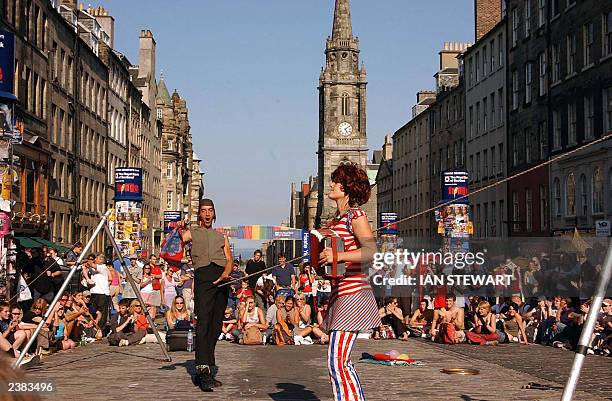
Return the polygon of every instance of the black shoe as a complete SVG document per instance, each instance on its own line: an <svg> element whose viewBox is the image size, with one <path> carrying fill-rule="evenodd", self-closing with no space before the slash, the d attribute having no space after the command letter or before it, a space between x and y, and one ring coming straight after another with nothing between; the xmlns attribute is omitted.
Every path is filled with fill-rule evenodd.
<svg viewBox="0 0 612 401"><path fill-rule="evenodd" d="M196 379L194 380L194 384L198 385L202 391L212 391L212 388L215 387L215 382L211 373L209 366L205 365L197 365L196 368Z"/></svg>
<svg viewBox="0 0 612 401"><path fill-rule="evenodd" d="M222 382L213 378L213 387L215 388L220 387L222 386Z"/></svg>

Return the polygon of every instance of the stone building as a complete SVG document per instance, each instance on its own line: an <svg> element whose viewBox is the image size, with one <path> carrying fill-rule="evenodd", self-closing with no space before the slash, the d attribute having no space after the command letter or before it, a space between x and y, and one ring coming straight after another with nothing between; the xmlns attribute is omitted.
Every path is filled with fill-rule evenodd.
<svg viewBox="0 0 612 401"><path fill-rule="evenodd" d="M26 3L7 0L2 3L2 14L0 18L0 28L14 33L15 39L15 68L14 93L17 99L14 110L17 123L23 127L23 143L13 146L12 168L13 172L13 184L11 190L11 197L14 202L12 227L16 236L46 237L49 232L49 221L54 217L50 215L48 192L52 165L50 140L53 130L49 123L52 106L50 101L52 92L56 90L52 80L53 74L46 53L52 51L53 35L47 28L50 21L57 19L58 14L47 1L31 1ZM68 124L69 102L64 99L58 99L65 107L63 124ZM70 78L70 72L65 73Z"/></svg>
<svg viewBox="0 0 612 401"><path fill-rule="evenodd" d="M546 33L549 64L548 77L549 136L550 140L549 153L551 158L585 145L612 132L612 3L593 0L581 1L569 1L561 7L551 9L542 27ZM575 153L552 164L550 176L551 202L551 232L555 235L571 232L576 228L584 235L595 235L596 221L612 221L612 138L604 142ZM532 92L537 93L535 82ZM537 24L534 19L530 25ZM533 68L537 72L537 63Z"/></svg>
<svg viewBox="0 0 612 401"><path fill-rule="evenodd" d="M325 196L329 189L331 172L344 162L355 162L367 170L368 154L366 124L366 69L359 61L359 40L353 36L349 0L336 0L332 33L326 42L326 64L321 72L319 80L319 130L318 155L318 201L315 227L319 225L335 215L335 204ZM375 215L376 211L366 204L364 208L369 215Z"/></svg>
<svg viewBox="0 0 612 401"><path fill-rule="evenodd" d="M161 185L161 125L158 121L156 111L157 86L156 81L156 43L151 30L141 30L139 38L139 64L130 67L130 73L133 83L142 95L142 102L136 105L136 112L139 117L138 121L139 127L137 136L133 139L138 143L134 150L130 145L128 160L132 159L135 164L131 164L131 167L141 167L143 176L143 215L146 219L147 229L142 229L142 241L144 249L157 249L161 241L162 225L161 226L162 216L161 199L159 189Z"/></svg>
<svg viewBox="0 0 612 401"><path fill-rule="evenodd" d="M393 167L393 211L397 213L400 219L405 218L423 209L423 205L429 205L429 193L431 185L431 177L429 173L430 121L429 105L435 101L435 94L430 91L422 91L417 94L417 102L418 108L413 108L413 118L393 134L393 147L392 151ZM432 226L432 214L426 214L398 223L399 235L403 237L422 237L431 235L429 231Z"/></svg>
<svg viewBox="0 0 612 401"><path fill-rule="evenodd" d="M429 106L430 124L429 154L419 154L419 163L424 163L429 167L431 186L425 196L426 203L419 202L419 211L432 207L437 204L443 199L442 189L442 176L445 171L462 171L466 170L465 141L465 87L460 55L469 48L469 44L447 42L439 53L440 61L440 69L434 76L436 80L436 101ZM435 221L431 219L430 226L426 228L425 237L437 237L437 229Z"/></svg>
<svg viewBox="0 0 612 401"><path fill-rule="evenodd" d="M476 43L461 55L465 69L465 101L467 170L470 178L470 194L507 177L506 172L507 129L505 112L506 76L505 56L506 32L505 18L502 22L500 13L498 23L487 32L482 28L476 29L480 36ZM485 191L470 195L472 214L471 218L474 223L474 235L478 237L508 236L508 228L506 224L507 184L494 186Z"/></svg>
<svg viewBox="0 0 612 401"><path fill-rule="evenodd" d="M199 202L204 196L204 173L202 165L201 166L202 161L194 151L193 154L193 166L191 170L190 203L190 214L192 223L197 221L197 212L199 209Z"/></svg>
<svg viewBox="0 0 612 401"><path fill-rule="evenodd" d="M199 159L196 167L194 163L194 155L186 101L175 91L171 97L162 76L157 89L156 110L158 119L161 123L162 143L162 206L162 211L180 211L194 219L197 215L198 208L197 203L203 194L203 186L201 182L200 163Z"/></svg>
<svg viewBox="0 0 612 401"><path fill-rule="evenodd" d="M380 219L381 213L390 212L394 212L393 195L393 146L390 135L386 135L382 150L381 159L375 180L376 184L375 188L376 192L377 206L377 220L380 225Z"/></svg>

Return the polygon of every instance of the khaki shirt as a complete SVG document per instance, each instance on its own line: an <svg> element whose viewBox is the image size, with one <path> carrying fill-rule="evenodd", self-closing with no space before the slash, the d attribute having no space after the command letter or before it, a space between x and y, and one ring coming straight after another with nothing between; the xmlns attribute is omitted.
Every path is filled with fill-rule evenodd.
<svg viewBox="0 0 612 401"><path fill-rule="evenodd" d="M223 267L225 266L227 261L224 250L225 243L225 239L224 235L212 229L208 229L197 226L192 226L190 230L192 239L192 248L191 253L194 269L196 269L207 266L213 263Z"/></svg>

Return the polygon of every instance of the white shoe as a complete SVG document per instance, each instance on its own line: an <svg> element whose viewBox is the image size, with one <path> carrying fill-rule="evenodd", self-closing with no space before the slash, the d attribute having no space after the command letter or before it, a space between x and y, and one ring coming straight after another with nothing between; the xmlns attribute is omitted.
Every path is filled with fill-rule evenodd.
<svg viewBox="0 0 612 401"><path fill-rule="evenodd" d="M218 340L224 340L225 338L225 334L223 333L222 332L219 336Z"/></svg>
<svg viewBox="0 0 612 401"><path fill-rule="evenodd" d="M23 359L19 366L22 368L27 368L32 367L40 363L40 356L38 355L28 355Z"/></svg>
<svg viewBox="0 0 612 401"><path fill-rule="evenodd" d="M127 339L123 339L119 341L118 346L129 346L129 341Z"/></svg>

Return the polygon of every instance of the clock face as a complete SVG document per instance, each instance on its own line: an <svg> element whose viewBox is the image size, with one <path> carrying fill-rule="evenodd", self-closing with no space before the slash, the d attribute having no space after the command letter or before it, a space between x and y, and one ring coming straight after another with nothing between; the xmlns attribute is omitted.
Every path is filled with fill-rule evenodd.
<svg viewBox="0 0 612 401"><path fill-rule="evenodd" d="M350 123L346 122L343 122L338 125L338 133L342 136L347 137L351 135L353 131L353 128Z"/></svg>

